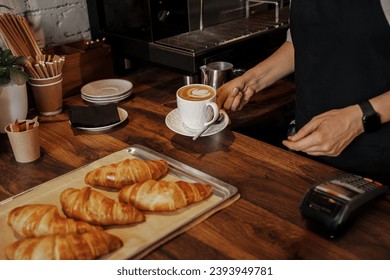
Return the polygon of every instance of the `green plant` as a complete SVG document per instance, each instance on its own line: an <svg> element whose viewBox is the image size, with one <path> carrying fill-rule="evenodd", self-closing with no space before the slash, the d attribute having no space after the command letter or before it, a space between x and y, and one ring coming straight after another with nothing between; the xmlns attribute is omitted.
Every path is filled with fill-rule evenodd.
<svg viewBox="0 0 390 280"><path fill-rule="evenodd" d="M22 85L26 83L29 79L29 75L24 71L22 66L26 58L22 56L14 56L8 48L3 50L0 46L0 85L6 85L12 81L13 82L18 85Z"/></svg>

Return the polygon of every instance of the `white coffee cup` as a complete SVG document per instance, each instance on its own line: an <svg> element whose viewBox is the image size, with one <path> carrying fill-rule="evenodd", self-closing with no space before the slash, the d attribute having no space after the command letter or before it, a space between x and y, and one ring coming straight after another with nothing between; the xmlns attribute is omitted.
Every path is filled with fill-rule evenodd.
<svg viewBox="0 0 390 280"><path fill-rule="evenodd" d="M176 94L177 101L177 105L181 119L185 126L191 129L199 130L208 125L212 123L218 118L219 114L219 108L215 102L216 98L216 90L212 87L207 85L201 84L191 84L180 87L177 91Z"/></svg>

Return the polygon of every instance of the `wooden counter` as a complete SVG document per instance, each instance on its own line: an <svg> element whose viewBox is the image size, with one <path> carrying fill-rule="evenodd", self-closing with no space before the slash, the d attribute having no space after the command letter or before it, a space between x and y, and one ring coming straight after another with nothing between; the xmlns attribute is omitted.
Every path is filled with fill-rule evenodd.
<svg viewBox="0 0 390 280"><path fill-rule="evenodd" d="M39 117L40 126L41 156L37 161L25 165L15 162L7 136L0 134L0 200L6 199L28 189L134 144L140 144L209 174L236 187L241 195L241 199L146 255L144 259L390 259L390 201L389 196L370 206L344 235L336 239L327 239L308 230L298 208L306 189L317 181L341 172L333 168L234 132L228 128L221 132L212 136L200 138L195 142L189 137L179 135L166 128L165 117L175 106L175 90L181 85L182 77L171 72L153 68L144 68L132 73L127 77L134 85L133 95L118 105L128 111L130 117L123 124L104 132L90 132L73 129L69 125L67 113L63 113L53 117ZM79 95L64 98L64 110L75 104L84 104ZM278 96L280 90L292 91L285 82L268 91L269 96ZM232 126L236 119L232 116Z"/></svg>

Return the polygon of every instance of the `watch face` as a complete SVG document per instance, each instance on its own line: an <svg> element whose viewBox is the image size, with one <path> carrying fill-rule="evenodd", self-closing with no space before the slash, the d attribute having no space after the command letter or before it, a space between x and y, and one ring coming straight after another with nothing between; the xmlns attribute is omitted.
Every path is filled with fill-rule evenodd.
<svg viewBox="0 0 390 280"><path fill-rule="evenodd" d="M380 118L378 114L376 114L374 115L364 116L363 119L363 123L365 132L372 132L377 130L381 127L381 123Z"/></svg>

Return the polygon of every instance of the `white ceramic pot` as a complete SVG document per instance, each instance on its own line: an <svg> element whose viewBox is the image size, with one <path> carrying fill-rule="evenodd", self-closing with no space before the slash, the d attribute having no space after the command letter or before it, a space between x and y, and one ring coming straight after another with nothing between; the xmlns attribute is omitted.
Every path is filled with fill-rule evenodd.
<svg viewBox="0 0 390 280"><path fill-rule="evenodd" d="M12 83L5 86L0 86L0 133L5 133L5 129L6 125L12 122L17 119L26 119L28 111L28 104L27 89L26 84L20 86Z"/></svg>

